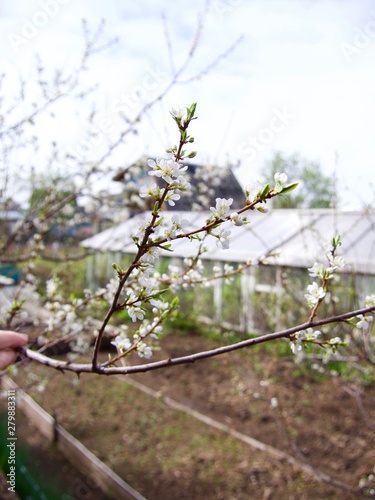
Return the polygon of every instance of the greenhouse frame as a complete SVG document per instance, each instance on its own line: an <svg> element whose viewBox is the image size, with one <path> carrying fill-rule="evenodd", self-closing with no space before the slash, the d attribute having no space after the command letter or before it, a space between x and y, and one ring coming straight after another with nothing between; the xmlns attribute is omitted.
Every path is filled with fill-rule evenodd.
<svg viewBox="0 0 375 500"><path fill-rule="evenodd" d="M265 213L254 211L248 213L249 224L237 227L227 220L223 226L231 231L230 248L224 250L218 247L216 238L210 235L203 241L208 250L200 256L208 272L222 267L227 263L235 267L267 257L262 263L247 267L242 273L229 283L222 279L214 280L209 290L197 288L190 292L190 305L185 308L193 313L202 320L244 332L259 332L282 328L291 322L302 320L307 310L303 298L306 285L311 282L307 270L316 262L324 263L326 245L339 234L343 245L339 249L339 254L344 258L345 266L341 273L339 292L342 308L361 306L366 295L375 293L375 211L343 211L328 209L275 209ZM117 261L120 265L125 255L134 255L137 248L131 236L137 232L140 223L150 218L150 212L143 212L122 223L99 233L83 241L81 246L95 251L87 268L87 280L90 285L97 284L100 270L105 281L113 275L112 263ZM173 253L163 250L162 255L182 266L183 259L196 257L200 241L185 239L171 241ZM186 232L202 227L212 212L206 211L196 212L174 211L162 213L165 219L177 217L187 220ZM264 311L270 312L267 319Z"/></svg>

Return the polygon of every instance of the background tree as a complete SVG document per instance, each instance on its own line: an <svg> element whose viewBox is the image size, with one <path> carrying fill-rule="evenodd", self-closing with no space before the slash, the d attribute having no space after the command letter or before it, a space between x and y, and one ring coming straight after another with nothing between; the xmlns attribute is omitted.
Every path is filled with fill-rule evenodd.
<svg viewBox="0 0 375 500"><path fill-rule="evenodd" d="M273 208L331 208L333 201L333 178L324 174L320 165L318 162L306 159L297 153L287 156L280 152L276 152L273 159L265 166L262 172L261 182L267 182L274 177L275 172L285 172L291 180L299 180L299 186L298 190L279 197L273 200Z"/></svg>

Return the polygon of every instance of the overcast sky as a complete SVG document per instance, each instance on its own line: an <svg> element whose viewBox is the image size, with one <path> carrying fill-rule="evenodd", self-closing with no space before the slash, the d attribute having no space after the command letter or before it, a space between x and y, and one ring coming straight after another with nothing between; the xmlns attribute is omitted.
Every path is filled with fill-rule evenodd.
<svg viewBox="0 0 375 500"><path fill-rule="evenodd" d="M147 117L137 137L133 137L116 161L126 166L143 154L162 156L165 148L175 144L176 136L168 111L170 107L186 106L197 100L199 118L192 127L199 161L208 161L223 165L228 161L242 163L236 171L242 185L255 180L265 163L278 151L288 154L297 152L310 160L319 161L326 174L332 175L335 167L344 208L360 208L367 204L375 204L375 140L374 133L375 99L375 4L372 0L212 0L205 18L205 25L194 60L180 79L187 80L202 71L242 35L242 41L206 75L192 83L178 84L166 97L163 106L157 106ZM1 70L7 73L11 82L19 73L26 77L32 73L33 53L39 53L47 67L75 65L82 42L81 18L86 18L90 26L95 27L103 17L106 21L105 34L110 37L118 37L118 44L93 58L86 79L101 86L96 98L103 117L116 123L119 102L136 110L138 97L142 103L156 96L167 82L173 67L177 68L184 61L196 29L198 13L204 10L204 1L177 0L173 2L144 0L133 2L121 0L14 0L0 3ZM57 132L63 148L74 147L81 124L77 120ZM168 51L162 19L163 11L173 54Z"/></svg>

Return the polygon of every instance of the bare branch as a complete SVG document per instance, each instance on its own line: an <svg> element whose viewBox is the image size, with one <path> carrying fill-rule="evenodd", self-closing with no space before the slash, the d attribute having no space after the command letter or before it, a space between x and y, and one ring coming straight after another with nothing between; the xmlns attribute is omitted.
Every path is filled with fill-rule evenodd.
<svg viewBox="0 0 375 500"><path fill-rule="evenodd" d="M307 322L302 324L282 331L264 335L225 346L176 358L167 359L142 365L115 367L103 367L97 363L97 357L94 364L79 364L62 361L47 357L39 353L22 347L18 349L21 354L29 359L58 370L63 371L70 371L78 373L96 373L106 375L127 374L145 372L157 369L184 364L193 363L199 360L208 358L271 341L283 338L289 338L290 335L308 328L314 328L333 323L344 322L358 315L370 313L375 311L375 306L353 311L340 315L327 318L313 322Z"/></svg>

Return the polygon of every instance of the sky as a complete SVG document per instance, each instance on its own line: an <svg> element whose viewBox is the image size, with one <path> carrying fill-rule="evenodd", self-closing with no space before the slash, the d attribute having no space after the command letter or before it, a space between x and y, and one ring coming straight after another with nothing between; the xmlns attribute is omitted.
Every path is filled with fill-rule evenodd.
<svg viewBox="0 0 375 500"><path fill-rule="evenodd" d="M197 27L197 18L203 19L203 25L194 56L170 92L145 115L136 134L110 159L114 165L127 166L143 155L163 156L165 149L175 144L178 135L168 110L197 103L197 119L191 126L198 162L210 162L222 167L228 162L239 165L234 171L242 185L254 182L277 151L287 155L298 153L308 160L319 162L326 175L336 176L338 194L343 209L358 209L375 204L375 147L374 132L375 98L375 3L371 0L214 0L210 2L179 0L173 2L144 0L133 2L122 0L15 0L0 3L0 70L8 77L2 89L10 95L20 74L25 79L32 95L32 75L35 70L34 55L38 53L47 73L58 67L68 68L77 66L83 42L82 18L92 30L105 19L103 40L118 38L117 43L94 55L83 77L85 84L97 84L98 88L92 98L98 111L97 124L99 128L110 125L112 130L122 126L120 111L125 111L132 117L147 102L155 98L166 87L174 71L182 66L191 48ZM82 140L87 109L81 104L55 106L60 118L58 127L50 126L48 121L38 121L38 133L46 140L55 140L63 151L77 150Z"/></svg>

